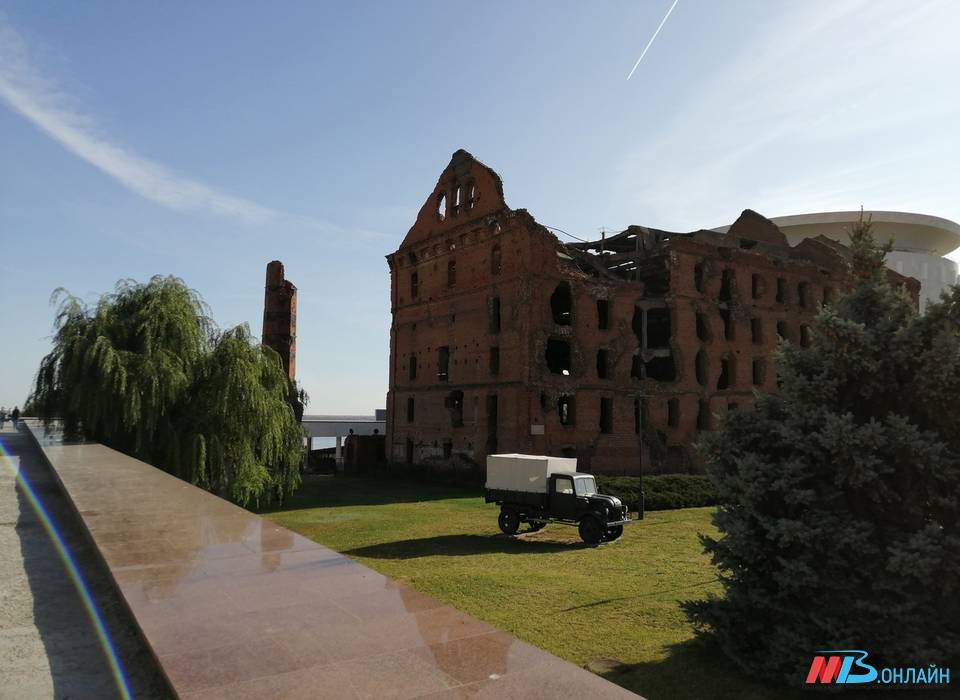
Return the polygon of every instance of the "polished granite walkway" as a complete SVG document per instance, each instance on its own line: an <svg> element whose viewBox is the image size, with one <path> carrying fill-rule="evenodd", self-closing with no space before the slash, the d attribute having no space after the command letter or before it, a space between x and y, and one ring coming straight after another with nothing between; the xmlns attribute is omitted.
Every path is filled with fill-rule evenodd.
<svg viewBox="0 0 960 700"><path fill-rule="evenodd" d="M35 437L93 540L175 692L183 699L242 698L525 698L637 698L632 693L375 572L335 552L141 462L98 444L66 445L32 425Z"/></svg>
<svg viewBox="0 0 960 700"><path fill-rule="evenodd" d="M167 700L171 693L123 604L107 570L103 566L30 435L8 421L0 430L0 700L43 700L49 698L94 698L108 700L121 697L95 628L85 610L79 592L27 492L27 486L45 509L46 517L60 535L82 573L87 587L126 673L131 693L139 700Z"/></svg>

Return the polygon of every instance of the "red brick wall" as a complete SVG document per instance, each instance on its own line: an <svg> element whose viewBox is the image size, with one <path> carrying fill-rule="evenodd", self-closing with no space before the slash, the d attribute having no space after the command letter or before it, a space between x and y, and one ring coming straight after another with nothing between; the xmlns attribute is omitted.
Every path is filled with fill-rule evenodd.
<svg viewBox="0 0 960 700"><path fill-rule="evenodd" d="M284 368L292 383L295 379L296 361L296 332L297 288L285 278L283 264L279 261L273 261L267 264L264 304L262 343L276 351L280 355Z"/></svg>
<svg viewBox="0 0 960 700"><path fill-rule="evenodd" d="M838 295L849 283L843 256L818 246L815 262L781 243L782 235L769 220L747 211L726 236L707 232L670 236L661 249L670 289L658 296L647 289L646 278L633 281L591 273L576 264L574 255L524 210L510 210L504 203L500 178L462 150L454 156L399 249L389 256L393 315L386 455L393 462L484 463L488 444L488 396L497 396L496 451L577 456L580 468L604 474L696 470L694 449L701 403L707 407L706 425L713 430L733 403L747 409L756 391L776 392L776 376L772 361L780 322L790 342L799 343L826 295ZM673 382L631 378L634 354L642 350L632 326L636 306L666 306L672 330L669 345L677 372ZM570 343L572 362L569 377L548 371L545 353L550 338ZM561 282L569 285L572 297L572 324L555 325L549 299ZM726 339L719 300L724 270L733 271L729 308L734 337ZM440 219L436 207L441 195L454 202L456 187L467 193L471 184L476 198ZM560 395L574 396L574 424L562 426L557 408ZM450 347L449 378L438 382L437 353L440 346ZM462 426L454 426L449 401L454 391L462 392ZM723 358L731 358L734 371L728 389L717 388ZM598 328L597 299L609 301L609 328ZM598 378L596 360L599 348L608 350L608 378ZM499 333L491 328L491 298L500 297L501 321ZM610 400L609 432L601 431L601 400ZM699 351L706 355L706 382L697 381L696 362ZM646 423L637 432L635 402L644 403ZM490 347L499 347L499 373L490 372ZM753 360L765 362L765 376L754 385ZM698 338L697 312L704 316L710 339ZM695 287L695 265L703 264L702 292ZM420 294L411 298L410 276L418 274ZM491 260L495 245L501 250L499 272L494 271ZM448 264L455 260L456 282L448 285ZM409 379L410 356L417 358L417 378ZM751 320L757 319L761 336L753 339ZM408 422L407 409L409 398L414 402L414 419ZM783 280L785 298L777 301L778 279ZM676 401L675 422L669 423L670 401ZM807 305L800 305L800 285L804 285ZM755 295L753 276L759 276Z"/></svg>

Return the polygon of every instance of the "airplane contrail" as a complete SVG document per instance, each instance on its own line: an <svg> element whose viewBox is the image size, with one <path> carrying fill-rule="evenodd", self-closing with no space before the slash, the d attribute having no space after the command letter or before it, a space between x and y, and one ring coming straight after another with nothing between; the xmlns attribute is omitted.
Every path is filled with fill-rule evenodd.
<svg viewBox="0 0 960 700"><path fill-rule="evenodd" d="M679 0L674 0L672 4L666 13L662 20L645 47L626 79L629 80L637 69L644 57L654 41L677 4Z"/></svg>

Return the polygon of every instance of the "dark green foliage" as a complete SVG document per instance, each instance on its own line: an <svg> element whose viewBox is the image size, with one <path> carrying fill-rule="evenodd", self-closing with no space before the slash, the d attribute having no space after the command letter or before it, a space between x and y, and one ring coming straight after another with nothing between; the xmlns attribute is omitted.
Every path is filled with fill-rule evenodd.
<svg viewBox="0 0 960 700"><path fill-rule="evenodd" d="M54 295L61 300L55 323L54 350L42 360L31 401L41 418L62 420L66 432L99 441L242 504L264 497L282 497L298 486L303 432L286 400L291 388L275 351L254 344L245 325L223 332L217 331L198 295L174 277L155 277L145 284L125 280L91 307L59 290Z"/></svg>
<svg viewBox="0 0 960 700"><path fill-rule="evenodd" d="M709 477L704 475L682 474L669 474L640 477L624 476L597 476L598 489L602 493L616 496L632 510L637 510L640 500L641 487L644 494L645 510L664 510L715 505L719 503L718 491Z"/></svg>
<svg viewBox="0 0 960 700"><path fill-rule="evenodd" d="M875 663L895 666L941 664L960 658L960 289L956 287L922 317L886 282L882 263L885 250L873 244L866 221L853 234L853 271L861 280L851 293L818 314L811 348L784 345L776 357L781 395L759 397L754 410L731 413L720 431L706 435L699 445L723 502L714 519L722 537L703 539L724 585L724 597L687 603L684 608L699 631L713 637L740 667L758 676L801 684L814 652L824 649L866 649Z"/></svg>

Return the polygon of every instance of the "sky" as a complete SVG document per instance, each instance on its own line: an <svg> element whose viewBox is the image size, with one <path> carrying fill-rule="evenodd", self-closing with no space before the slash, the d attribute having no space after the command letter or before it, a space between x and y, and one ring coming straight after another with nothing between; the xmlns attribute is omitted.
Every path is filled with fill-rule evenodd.
<svg viewBox="0 0 960 700"><path fill-rule="evenodd" d="M298 291L297 377L311 396L308 413L369 414L386 403L390 316L387 254L395 251L454 151L463 147L502 175L508 206L528 209L540 222L586 238L635 223L674 231L728 225L747 207L769 216L859 208L922 212L960 222L960 4L951 0L708 1L702 0L423 2L280 2L58 3L0 0L0 406L23 405L52 333L51 293L58 287L91 301L123 279L175 274L201 294L221 328L246 323L260 336L265 264L279 258Z"/></svg>

